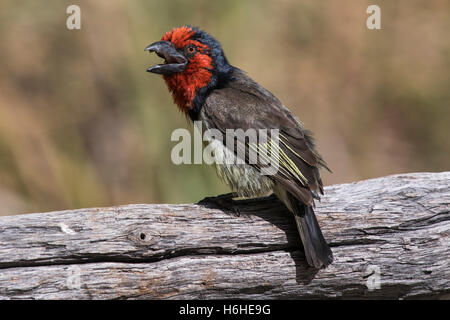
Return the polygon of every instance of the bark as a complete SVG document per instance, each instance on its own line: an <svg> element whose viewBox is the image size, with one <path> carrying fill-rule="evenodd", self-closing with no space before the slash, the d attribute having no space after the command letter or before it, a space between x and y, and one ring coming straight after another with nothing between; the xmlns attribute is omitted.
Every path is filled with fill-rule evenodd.
<svg viewBox="0 0 450 320"><path fill-rule="evenodd" d="M399 299L408 298L450 298L450 172L404 174L326 187L325 195L315 209L322 230L334 253L335 262L326 269L317 270L307 267L293 217L275 197L230 202L226 196L220 196L219 200L208 198L200 204L138 204L104 208L96 208L0 217L0 299L246 299L373 298ZM216 202L226 204L220 209Z"/></svg>

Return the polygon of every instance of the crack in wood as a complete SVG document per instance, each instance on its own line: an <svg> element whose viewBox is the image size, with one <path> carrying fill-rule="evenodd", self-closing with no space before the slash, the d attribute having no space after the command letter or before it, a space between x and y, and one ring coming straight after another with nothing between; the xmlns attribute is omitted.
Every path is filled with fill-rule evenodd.
<svg viewBox="0 0 450 320"><path fill-rule="evenodd" d="M215 207L195 204L172 205L164 204L147 205L143 204L106 208L96 208L0 217L0 298L43 299L79 299L173 299L320 298L450 298L450 172L405 174L325 187L325 197L316 206L318 220L335 256L335 262L326 269L317 270L307 267L294 221L285 207L274 197L235 201L241 214L237 217ZM366 283L375 273L366 273L369 266L377 266L380 270L381 289L369 291Z"/></svg>

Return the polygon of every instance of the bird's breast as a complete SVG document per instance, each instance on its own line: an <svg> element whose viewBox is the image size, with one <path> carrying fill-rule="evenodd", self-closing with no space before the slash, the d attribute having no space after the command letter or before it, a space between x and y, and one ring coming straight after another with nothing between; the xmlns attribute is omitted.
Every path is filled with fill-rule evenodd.
<svg viewBox="0 0 450 320"><path fill-rule="evenodd" d="M274 184L272 180L266 176L262 175L257 169L250 165L237 161L241 159L238 159L232 150L228 149L225 141L221 141L215 138L209 138L204 143L208 152L205 154L210 154L217 173L220 179L224 182L235 192L242 197L259 197L269 195L272 191ZM200 118L203 130L211 129L210 122L209 124L208 120L201 111Z"/></svg>

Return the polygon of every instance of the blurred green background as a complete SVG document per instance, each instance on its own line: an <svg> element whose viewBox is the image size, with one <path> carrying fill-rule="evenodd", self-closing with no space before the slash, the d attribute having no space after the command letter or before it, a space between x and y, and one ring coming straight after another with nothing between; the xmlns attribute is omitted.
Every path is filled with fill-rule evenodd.
<svg viewBox="0 0 450 320"><path fill-rule="evenodd" d="M170 159L170 151L175 143L170 141L171 132L177 128L190 126L183 115L176 109L162 79L144 71L160 59L143 52L144 48L173 27L189 24L202 27L220 41L230 62L240 68L272 92L302 120L315 134L319 149L334 173L323 172L325 184L348 182L396 173L418 171L441 171L450 169L450 24L450 1L436 1L300 1L288 0L266 1L222 1L200 0L179 1L109 0L73 1L0 0L0 215L96 206L105 206L129 203L163 203L194 202L205 196L229 191L218 180L212 167L205 165L173 165ZM367 30L366 25L366 8L370 3L381 6L381 30ZM81 30L67 30L66 6L77 3L81 8Z"/></svg>

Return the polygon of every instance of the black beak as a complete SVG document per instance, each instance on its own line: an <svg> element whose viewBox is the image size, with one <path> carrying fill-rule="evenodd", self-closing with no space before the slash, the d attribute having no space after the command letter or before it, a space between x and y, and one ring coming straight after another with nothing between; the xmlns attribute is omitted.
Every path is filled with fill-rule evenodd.
<svg viewBox="0 0 450 320"><path fill-rule="evenodd" d="M174 47L171 42L167 41L158 41L146 47L144 51L155 52L159 56L164 59L165 59L165 63L156 65L147 69L148 72L159 74L167 75L184 71L189 61L179 52Z"/></svg>

